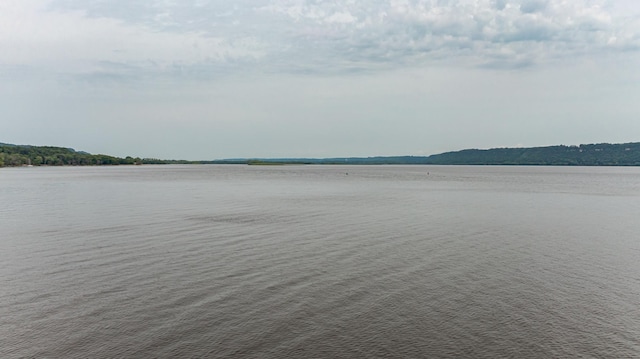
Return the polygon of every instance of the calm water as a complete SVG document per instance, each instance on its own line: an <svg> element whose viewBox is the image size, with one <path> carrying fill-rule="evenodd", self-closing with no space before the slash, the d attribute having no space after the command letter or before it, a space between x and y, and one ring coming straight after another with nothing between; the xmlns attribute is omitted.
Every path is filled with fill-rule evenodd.
<svg viewBox="0 0 640 359"><path fill-rule="evenodd" d="M640 357L640 168L361 166L168 166L0 169L0 358L223 357L263 358L458 357L489 358Z"/></svg>

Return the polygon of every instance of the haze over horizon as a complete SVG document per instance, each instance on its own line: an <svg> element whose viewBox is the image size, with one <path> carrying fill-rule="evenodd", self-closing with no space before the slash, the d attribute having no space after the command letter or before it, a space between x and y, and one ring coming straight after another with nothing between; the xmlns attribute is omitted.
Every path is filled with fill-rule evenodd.
<svg viewBox="0 0 640 359"><path fill-rule="evenodd" d="M83 151L114 155L197 160L226 158L327 157L414 155L419 156L471 148L519 147L636 142L640 140L640 2L628 0L583 0L567 1L533 0L388 0L331 2L307 0L255 1L184 1L10 0L0 3L0 142L68 147Z"/></svg>

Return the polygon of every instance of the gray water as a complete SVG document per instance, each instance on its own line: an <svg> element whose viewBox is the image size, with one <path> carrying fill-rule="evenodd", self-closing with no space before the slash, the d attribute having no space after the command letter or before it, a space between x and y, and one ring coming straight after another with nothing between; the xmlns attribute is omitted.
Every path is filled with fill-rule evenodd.
<svg viewBox="0 0 640 359"><path fill-rule="evenodd" d="M18 168L0 170L0 358L111 358L115 357L372 358L466 357L481 358L640 357L640 168L372 166L193 166Z"/></svg>

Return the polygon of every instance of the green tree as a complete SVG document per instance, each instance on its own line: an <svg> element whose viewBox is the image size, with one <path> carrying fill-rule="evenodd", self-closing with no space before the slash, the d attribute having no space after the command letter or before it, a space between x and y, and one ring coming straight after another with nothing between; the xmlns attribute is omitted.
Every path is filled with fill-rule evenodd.
<svg viewBox="0 0 640 359"><path fill-rule="evenodd" d="M38 166L42 165L42 164L44 160L42 156L36 155L31 158L31 164L34 166Z"/></svg>
<svg viewBox="0 0 640 359"><path fill-rule="evenodd" d="M28 162L28 158L19 154L15 153L8 155L5 160L5 163L10 166L19 166L26 165Z"/></svg>

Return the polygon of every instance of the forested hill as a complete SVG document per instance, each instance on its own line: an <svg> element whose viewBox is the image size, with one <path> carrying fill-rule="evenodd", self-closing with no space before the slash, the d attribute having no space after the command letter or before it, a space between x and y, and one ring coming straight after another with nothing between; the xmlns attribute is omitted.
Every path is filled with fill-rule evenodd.
<svg viewBox="0 0 640 359"><path fill-rule="evenodd" d="M183 163L192 163L188 161L174 160L165 160L146 158L134 158L129 156L122 158L101 154L93 154L68 148L48 146L15 145L11 144L0 143L0 167L35 166L47 165L50 166L59 166L112 165L156 164Z"/></svg>
<svg viewBox="0 0 640 359"><path fill-rule="evenodd" d="M317 159L305 158L253 159L228 160L229 163L270 164L367 164L373 165L380 164L424 164L447 165L569 165L592 166L640 166L640 143L627 143L625 144L594 144L575 146L558 146L523 148L498 148L485 150L477 149L470 149L427 156L366 157L350 157Z"/></svg>
<svg viewBox="0 0 640 359"><path fill-rule="evenodd" d="M485 150L473 149L444 153L427 157L426 164L467 165L568 165L591 166L640 166L640 143L612 144L602 144L592 144L576 146L558 146L523 148L498 148Z"/></svg>
<svg viewBox="0 0 640 359"><path fill-rule="evenodd" d="M0 143L0 167L9 166L13 167L31 165L35 166L46 165L56 166L57 165L108 165L131 164L141 163L141 159L132 157L120 158L112 156L99 154L95 155L69 148L46 146L16 145Z"/></svg>

